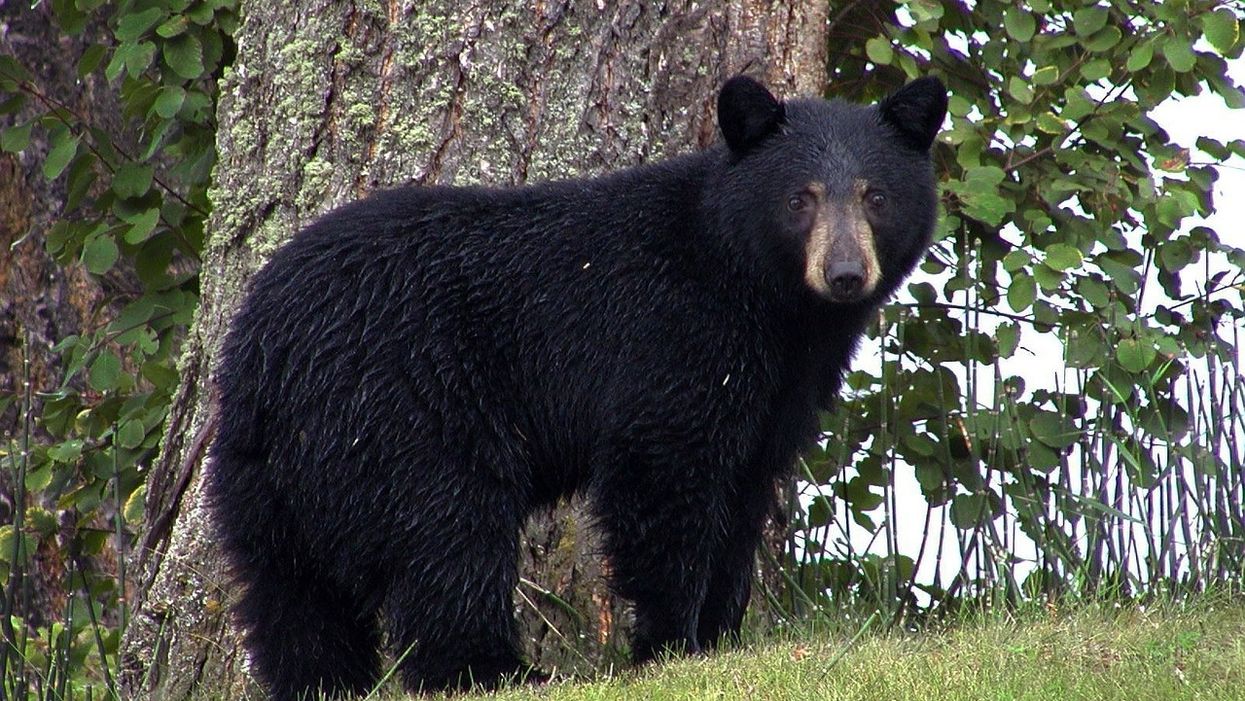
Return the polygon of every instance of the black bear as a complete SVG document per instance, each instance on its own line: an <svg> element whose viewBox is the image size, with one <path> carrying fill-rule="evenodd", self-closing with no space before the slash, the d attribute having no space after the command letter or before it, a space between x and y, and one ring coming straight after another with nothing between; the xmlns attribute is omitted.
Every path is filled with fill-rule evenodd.
<svg viewBox="0 0 1245 701"><path fill-rule="evenodd" d="M777 100L762 84L742 76L728 80L717 98L723 146L599 177L512 188L402 187L334 210L295 236L254 278L225 343L215 378L219 420L207 475L207 499L241 593L235 610L257 677L275 700L367 692L378 679L382 629L412 692L495 684L526 671L512 611L519 531L530 513L576 491L591 497L617 594L634 603L633 657L643 663L666 649L694 653L738 632L747 602L755 553L777 480L817 434L816 411L830 405L869 317L922 258L931 240L938 205L930 149L945 115L947 92L936 78L919 78L872 107L815 99Z"/></svg>

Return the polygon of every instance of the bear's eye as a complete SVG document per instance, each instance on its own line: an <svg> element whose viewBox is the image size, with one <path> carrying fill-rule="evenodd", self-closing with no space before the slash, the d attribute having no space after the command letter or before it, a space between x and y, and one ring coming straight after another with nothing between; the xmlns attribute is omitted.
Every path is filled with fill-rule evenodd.
<svg viewBox="0 0 1245 701"><path fill-rule="evenodd" d="M882 192L874 190L867 193L865 197L866 202L872 209L879 209L885 206L887 202L887 196Z"/></svg>
<svg viewBox="0 0 1245 701"><path fill-rule="evenodd" d="M814 198L811 193L805 192L801 192L790 196L787 202L787 206L788 210L795 213L802 212L812 208L814 204Z"/></svg>

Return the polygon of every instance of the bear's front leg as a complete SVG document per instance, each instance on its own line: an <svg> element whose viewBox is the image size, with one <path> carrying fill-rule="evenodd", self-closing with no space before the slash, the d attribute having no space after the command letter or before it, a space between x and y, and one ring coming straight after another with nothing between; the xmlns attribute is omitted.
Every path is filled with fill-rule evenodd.
<svg viewBox="0 0 1245 701"><path fill-rule="evenodd" d="M727 529L723 516L724 498L712 480L694 479L686 463L651 466L632 462L624 468L610 470L611 476L601 481L595 496L596 511L604 534L611 572L611 582L616 593L634 603L635 624L632 636L632 657L636 664L646 663L666 651L678 654L700 653L703 642L698 634L701 610L708 592L716 554L722 549Z"/></svg>
<svg viewBox="0 0 1245 701"><path fill-rule="evenodd" d="M714 561L713 571L698 622L698 640L707 649L715 648L722 641L737 642L750 596L755 567L756 554L761 542L766 517L773 510L776 493L773 481L762 480L757 484L749 484L740 488L738 497L730 512L731 529Z"/></svg>

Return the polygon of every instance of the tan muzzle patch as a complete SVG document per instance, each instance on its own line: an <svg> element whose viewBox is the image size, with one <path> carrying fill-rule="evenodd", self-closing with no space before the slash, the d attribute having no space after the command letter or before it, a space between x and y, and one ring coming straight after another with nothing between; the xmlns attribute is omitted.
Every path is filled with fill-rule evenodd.
<svg viewBox="0 0 1245 701"><path fill-rule="evenodd" d="M824 185L818 182L810 183L809 190L817 197L817 210L813 225L805 245L805 281L809 288L830 301L847 303L857 301L875 291L880 281L880 267L877 257L873 232L866 215L864 199L868 184L862 180L856 180L851 195L844 198L828 198Z"/></svg>

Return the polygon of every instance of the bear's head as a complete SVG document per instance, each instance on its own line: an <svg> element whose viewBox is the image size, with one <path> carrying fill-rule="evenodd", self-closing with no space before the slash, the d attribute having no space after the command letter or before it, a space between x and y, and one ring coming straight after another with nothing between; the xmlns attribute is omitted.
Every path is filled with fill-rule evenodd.
<svg viewBox="0 0 1245 701"><path fill-rule="evenodd" d="M777 100L764 86L749 77L737 76L726 83L718 97L718 120L728 151L725 170L712 186L710 206L718 211L721 225L746 238L754 253L769 261L777 261L788 281L797 281L819 298L837 304L875 303L890 295L921 258L930 242L936 218L937 191L929 152L946 113L947 91L935 77L915 80L874 106L866 106L816 99Z"/></svg>

